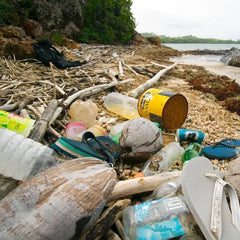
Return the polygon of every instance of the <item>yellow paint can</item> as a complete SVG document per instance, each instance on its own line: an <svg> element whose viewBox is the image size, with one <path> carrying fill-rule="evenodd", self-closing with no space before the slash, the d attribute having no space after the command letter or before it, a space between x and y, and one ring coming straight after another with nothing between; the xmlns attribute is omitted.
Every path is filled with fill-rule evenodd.
<svg viewBox="0 0 240 240"><path fill-rule="evenodd" d="M180 128L186 119L188 111L188 103L186 98L182 94L176 93L167 92L162 90L152 88L145 91L140 97L138 101L138 111L140 116L148 119L154 122L159 122L160 126L165 128L168 130L172 131Z"/></svg>

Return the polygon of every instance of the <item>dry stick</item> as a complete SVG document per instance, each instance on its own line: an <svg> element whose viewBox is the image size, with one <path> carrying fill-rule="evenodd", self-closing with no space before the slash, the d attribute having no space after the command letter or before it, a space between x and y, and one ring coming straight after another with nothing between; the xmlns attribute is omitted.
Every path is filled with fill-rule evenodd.
<svg viewBox="0 0 240 240"><path fill-rule="evenodd" d="M55 87L57 91L63 95L66 95L66 92L60 87L55 83ZM43 83L50 84L48 85L54 86L54 83L52 83L49 81L39 81L39 83Z"/></svg>
<svg viewBox="0 0 240 240"><path fill-rule="evenodd" d="M112 193L108 201L111 201L136 194L155 190L158 186L174 178L181 176L181 171L176 171L178 172L166 172L151 176L127 180L123 181L119 181L114 188Z"/></svg>
<svg viewBox="0 0 240 240"><path fill-rule="evenodd" d="M122 224L120 220L118 218L115 222L115 225L118 233L121 238L121 240L126 240L124 232L124 229Z"/></svg>
<svg viewBox="0 0 240 240"><path fill-rule="evenodd" d="M53 90L54 94L54 99L56 99L56 81L54 73L53 66L52 62L50 62L50 64L52 75L54 86Z"/></svg>
<svg viewBox="0 0 240 240"><path fill-rule="evenodd" d="M162 75L169 71L178 64L176 63L172 64L174 65L169 66L166 68L161 70L153 77L141 85L139 86L135 89L134 89L129 92L128 91L128 95L134 97L134 98L138 98L143 92L149 88L159 80Z"/></svg>
<svg viewBox="0 0 240 240"><path fill-rule="evenodd" d="M19 105L18 103L13 103L15 104L5 104L1 106L0 105L0 110L7 111L11 111L17 109Z"/></svg>
<svg viewBox="0 0 240 240"><path fill-rule="evenodd" d="M47 129L49 122L51 119L53 114L56 110L58 106L58 101L54 99L52 100L51 100L49 104L39 119L35 124L33 130L30 135L29 138L30 138L38 142L41 142L44 135Z"/></svg>
<svg viewBox="0 0 240 240"><path fill-rule="evenodd" d="M134 70L134 69L125 63L123 59L122 61L122 64L135 74L136 76L140 75L135 71Z"/></svg>

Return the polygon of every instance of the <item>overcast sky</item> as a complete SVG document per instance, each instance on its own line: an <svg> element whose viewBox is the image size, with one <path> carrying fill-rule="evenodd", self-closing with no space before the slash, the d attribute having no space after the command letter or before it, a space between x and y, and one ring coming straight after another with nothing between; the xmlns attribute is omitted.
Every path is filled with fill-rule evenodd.
<svg viewBox="0 0 240 240"><path fill-rule="evenodd" d="M191 35L206 38L229 39L235 40L240 39L240 0L133 0L132 11L134 17L137 25L137 32L150 32L155 33L158 35L164 35L172 37Z"/></svg>

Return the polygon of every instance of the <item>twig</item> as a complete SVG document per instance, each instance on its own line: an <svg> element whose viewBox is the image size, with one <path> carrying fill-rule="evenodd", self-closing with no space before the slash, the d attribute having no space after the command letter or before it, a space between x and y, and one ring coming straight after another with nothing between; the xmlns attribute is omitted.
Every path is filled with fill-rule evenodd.
<svg viewBox="0 0 240 240"><path fill-rule="evenodd" d="M51 71L52 73L52 77L54 85L53 91L54 93L54 99L56 99L56 81L54 73L53 66L52 62L50 62Z"/></svg>

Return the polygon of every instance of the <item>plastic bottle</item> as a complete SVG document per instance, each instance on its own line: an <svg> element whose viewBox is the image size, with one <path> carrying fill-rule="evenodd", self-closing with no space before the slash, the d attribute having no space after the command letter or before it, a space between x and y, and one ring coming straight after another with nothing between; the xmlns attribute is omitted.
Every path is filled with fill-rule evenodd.
<svg viewBox="0 0 240 240"><path fill-rule="evenodd" d="M82 136L86 131L90 131L91 132L96 136L106 136L107 134L107 133L104 128L98 125L96 125L92 126L91 128L89 128L86 130L80 133L76 136L73 138L80 141L82 140Z"/></svg>
<svg viewBox="0 0 240 240"><path fill-rule="evenodd" d="M192 233L194 230L194 223L193 218L188 208L185 203L182 195L178 195L170 198L164 198L152 201L148 201L137 205L127 207L123 212L123 222L125 235L126 239L130 240L151 239L155 239L162 240L169 239L186 234L187 233Z"/></svg>
<svg viewBox="0 0 240 240"><path fill-rule="evenodd" d="M52 149L40 143L33 141L32 139L26 138L24 136L7 129L0 128L0 174L1 174L7 177L11 177L17 180L25 181L33 176L38 173L46 169L59 163L56 159L57 153Z"/></svg>
<svg viewBox="0 0 240 240"><path fill-rule="evenodd" d="M35 121L35 120L29 118L25 118L21 116L1 110L0 111L0 127L2 128L6 128L17 133L22 135L26 137L28 136L33 125Z"/></svg>
<svg viewBox="0 0 240 240"><path fill-rule="evenodd" d="M88 101L76 100L76 101L72 103L68 112L71 118L70 122L80 122L85 124L86 128L89 128L97 124L96 119L98 112L98 108L96 104L89 100Z"/></svg>
<svg viewBox="0 0 240 240"><path fill-rule="evenodd" d="M182 157L182 163L184 164L191 159L195 157L199 156L200 152L202 148L200 144L196 142L194 142L190 144L186 149Z"/></svg>
<svg viewBox="0 0 240 240"><path fill-rule="evenodd" d="M187 234L180 237L179 240L202 240L202 238L196 233L190 233L192 234Z"/></svg>
<svg viewBox="0 0 240 240"><path fill-rule="evenodd" d="M139 117L137 105L138 104L138 100L134 98L124 95L123 95L119 93L113 92L109 94L104 98L104 106L110 111L122 117L127 119L131 119L137 117Z"/></svg>
<svg viewBox="0 0 240 240"><path fill-rule="evenodd" d="M170 181L168 181L162 184L154 190L152 194L148 197L148 200L160 199L163 198L176 196L181 186L181 176Z"/></svg>
<svg viewBox="0 0 240 240"><path fill-rule="evenodd" d="M182 155L184 152L184 148L177 142L170 142L163 148L160 151L153 155L153 158L157 159L158 158L160 160L157 160L157 166L158 164L157 170L152 170L151 167L152 162L150 158L145 164L142 171L143 172L145 176L149 176L157 174L163 171L166 171L170 169L173 163L174 163L179 160L181 160Z"/></svg>

